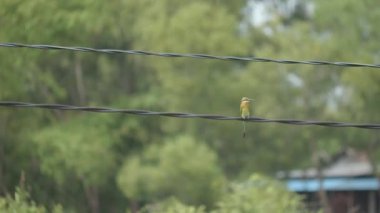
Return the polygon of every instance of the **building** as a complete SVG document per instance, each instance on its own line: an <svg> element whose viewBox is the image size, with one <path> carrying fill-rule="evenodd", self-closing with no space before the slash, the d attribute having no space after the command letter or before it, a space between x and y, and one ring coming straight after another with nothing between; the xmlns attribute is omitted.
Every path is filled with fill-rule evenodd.
<svg viewBox="0 0 380 213"><path fill-rule="evenodd" d="M310 209L317 209L320 207L319 196L319 192L324 192L330 208L333 213L373 213L380 212L380 195L379 197L380 188L379 179L375 176L370 162L368 156L364 153L348 149L339 154L334 160L322 168L319 175L316 168L311 168L304 170L295 170L290 172L284 176L288 189L301 194L305 196L305 202Z"/></svg>

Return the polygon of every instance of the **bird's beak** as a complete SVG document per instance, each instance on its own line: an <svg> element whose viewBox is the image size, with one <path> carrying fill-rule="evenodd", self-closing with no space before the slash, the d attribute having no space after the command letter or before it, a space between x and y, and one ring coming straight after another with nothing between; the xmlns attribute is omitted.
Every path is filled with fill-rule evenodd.
<svg viewBox="0 0 380 213"><path fill-rule="evenodd" d="M253 99L249 99L247 100L254 101L254 99Z"/></svg>

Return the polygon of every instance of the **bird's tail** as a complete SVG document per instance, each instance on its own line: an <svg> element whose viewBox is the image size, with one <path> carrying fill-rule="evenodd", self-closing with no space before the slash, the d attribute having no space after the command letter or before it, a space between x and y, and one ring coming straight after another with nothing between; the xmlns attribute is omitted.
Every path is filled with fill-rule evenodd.
<svg viewBox="0 0 380 213"><path fill-rule="evenodd" d="M243 120L243 138L245 138L246 134L245 120L244 122Z"/></svg>

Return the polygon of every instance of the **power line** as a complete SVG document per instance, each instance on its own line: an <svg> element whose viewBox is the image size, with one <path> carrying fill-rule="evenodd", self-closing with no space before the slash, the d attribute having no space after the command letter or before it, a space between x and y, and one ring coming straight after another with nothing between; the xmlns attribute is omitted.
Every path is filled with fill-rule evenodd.
<svg viewBox="0 0 380 213"><path fill-rule="evenodd" d="M123 113L136 115L155 116L161 116L181 118L199 118L215 120L231 120L242 121L243 119L239 117L233 117L220 115L202 114L185 113L177 112L157 112L144 110L134 109L119 109L104 107L99 107L77 106L57 104L40 104L20 102L6 101L0 101L0 107L12 107L35 108L40 108L56 110L63 110L84 111L100 113ZM252 117L243 120L248 122L267 123L277 123L293 125L314 125L330 127L351 127L367 129L380 129L380 124L372 124L368 123L366 124L346 123L342 122L320 121L310 121L290 119L269 119L257 117Z"/></svg>
<svg viewBox="0 0 380 213"><path fill-rule="evenodd" d="M370 64L347 62L335 62L312 60L306 60L300 61L294 60L280 59L276 59L256 57L247 57L225 56L220 56L204 54L190 53L183 54L179 53L157 52L146 51L138 50L132 50L110 49L101 49L86 47L79 47L59 46L55 45L35 44L9 43L0 43L0 47L21 48L43 49L75 51L88 52L104 53L109 54L125 54L142 55L164 57L172 57L177 58L182 57L202 59L226 60L235 61L242 61L265 62L270 63L293 64L323 65L328 65L346 67L361 67L376 68L380 68L380 64Z"/></svg>

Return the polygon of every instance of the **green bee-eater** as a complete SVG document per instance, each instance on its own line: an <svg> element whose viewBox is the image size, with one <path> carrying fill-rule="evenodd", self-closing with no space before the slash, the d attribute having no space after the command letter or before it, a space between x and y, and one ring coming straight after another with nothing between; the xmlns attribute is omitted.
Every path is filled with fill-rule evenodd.
<svg viewBox="0 0 380 213"><path fill-rule="evenodd" d="M251 109L250 102L254 100L246 97L243 97L241 100L240 105L240 109L241 117L244 119L246 119L250 117L251 113ZM246 134L245 122L243 119L243 138L244 138Z"/></svg>

